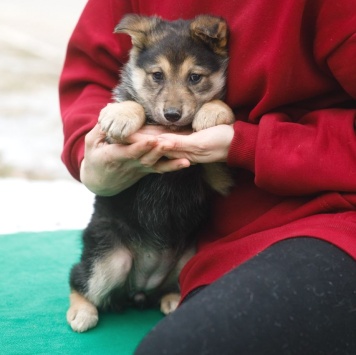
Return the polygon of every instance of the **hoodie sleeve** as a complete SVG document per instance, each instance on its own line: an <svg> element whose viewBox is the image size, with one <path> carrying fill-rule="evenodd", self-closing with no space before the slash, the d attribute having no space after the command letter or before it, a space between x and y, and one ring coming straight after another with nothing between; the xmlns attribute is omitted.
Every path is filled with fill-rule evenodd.
<svg viewBox="0 0 356 355"><path fill-rule="evenodd" d="M229 152L228 163L232 166L239 166L254 172L256 185L265 190L282 195L301 195L318 193L322 191L356 191L356 138L355 133L356 101L356 5L354 1L342 1L336 5L333 1L314 1L313 6L319 5L314 46L314 56L319 68L335 82L335 92L329 96L337 98L339 94L345 97L345 105L334 105L329 97L332 107L300 113L298 118L285 112L271 112L261 116L258 125L240 121L235 123L235 135Z"/></svg>
<svg viewBox="0 0 356 355"><path fill-rule="evenodd" d="M64 145L62 155L62 160L73 177L79 180L80 165L84 155L84 137L96 124L100 110L111 100L111 90L117 84L119 71L125 59L130 46L130 40L124 36L119 38L113 32L114 28L124 14L131 11L129 1L116 2L115 8L110 0L89 0L74 30L69 42L65 61L59 83L60 106L64 133Z"/></svg>

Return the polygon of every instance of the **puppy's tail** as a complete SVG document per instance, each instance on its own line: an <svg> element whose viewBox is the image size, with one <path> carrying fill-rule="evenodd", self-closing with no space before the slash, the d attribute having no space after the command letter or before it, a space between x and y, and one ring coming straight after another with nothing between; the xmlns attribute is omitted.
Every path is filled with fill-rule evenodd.
<svg viewBox="0 0 356 355"><path fill-rule="evenodd" d="M234 181L231 173L226 165L222 163L210 163L203 165L204 169L204 179L212 189L222 195L226 196L234 185Z"/></svg>

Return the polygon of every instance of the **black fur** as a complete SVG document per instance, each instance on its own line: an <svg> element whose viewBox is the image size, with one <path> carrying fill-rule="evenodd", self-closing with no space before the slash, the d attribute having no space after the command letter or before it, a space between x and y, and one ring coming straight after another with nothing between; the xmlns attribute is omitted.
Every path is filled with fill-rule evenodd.
<svg viewBox="0 0 356 355"><path fill-rule="evenodd" d="M85 294L93 262L98 258L116 246L125 246L134 253L136 249L143 250L147 249L162 250L170 249L175 250L177 259L187 247L194 243L194 237L202 223L209 216L209 201L213 192L203 178L202 166L196 165L180 171L163 174L151 174L143 178L131 187L112 197L96 197L94 212L91 220L83 235L83 251L80 263L73 267L70 278L70 284L71 288ZM129 292L134 294L142 290L132 290ZM114 308L122 306L111 304L110 307ZM160 294L168 291L163 289ZM123 301L121 295L118 300ZM129 302L128 298L125 302Z"/></svg>

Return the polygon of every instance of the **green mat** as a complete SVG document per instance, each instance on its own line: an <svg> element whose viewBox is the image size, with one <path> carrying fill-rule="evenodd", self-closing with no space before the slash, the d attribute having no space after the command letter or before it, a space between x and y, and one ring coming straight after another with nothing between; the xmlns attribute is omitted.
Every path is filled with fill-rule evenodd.
<svg viewBox="0 0 356 355"><path fill-rule="evenodd" d="M130 309L118 314L102 314L97 327L85 333L79 334L72 331L65 319L65 315L68 305L68 274L73 263L79 260L80 250L80 231L57 231L57 232L23 233L8 235L0 235L0 353L5 355L12 354L102 354L131 354L142 337L163 317L158 310L151 310L141 311Z"/></svg>

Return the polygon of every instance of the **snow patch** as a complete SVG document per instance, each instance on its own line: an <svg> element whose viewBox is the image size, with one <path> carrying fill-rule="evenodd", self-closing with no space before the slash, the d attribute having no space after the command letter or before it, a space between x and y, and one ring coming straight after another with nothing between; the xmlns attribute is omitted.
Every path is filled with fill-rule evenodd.
<svg viewBox="0 0 356 355"><path fill-rule="evenodd" d="M20 232L45 231L77 229L84 229L89 222L93 209L94 195L81 184L75 181L66 180L46 181L32 181L21 179L11 179L0 179L0 234L8 234Z"/></svg>

